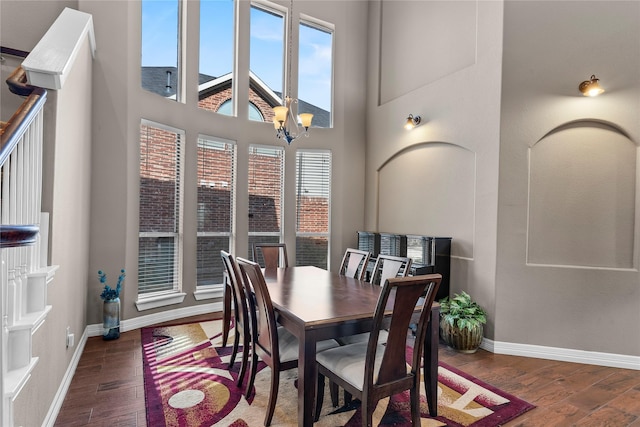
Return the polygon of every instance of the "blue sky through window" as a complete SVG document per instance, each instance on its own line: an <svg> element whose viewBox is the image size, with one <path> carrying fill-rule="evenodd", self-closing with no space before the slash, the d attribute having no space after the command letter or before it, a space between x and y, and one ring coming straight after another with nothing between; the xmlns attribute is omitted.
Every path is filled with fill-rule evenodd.
<svg viewBox="0 0 640 427"><path fill-rule="evenodd" d="M234 0L201 0L201 14L204 21L200 25L200 73L217 77L232 72L234 57ZM298 92L299 98L328 111L331 109L331 90L332 34L301 24L300 29ZM178 38L178 0L142 0L142 66L177 66ZM252 7L250 21L251 32L250 45L250 61L252 71L276 92L283 92L283 53L288 51L288 46L284 37L284 21L282 17L262 12L256 14L256 9ZM187 55L191 54L188 45Z"/></svg>

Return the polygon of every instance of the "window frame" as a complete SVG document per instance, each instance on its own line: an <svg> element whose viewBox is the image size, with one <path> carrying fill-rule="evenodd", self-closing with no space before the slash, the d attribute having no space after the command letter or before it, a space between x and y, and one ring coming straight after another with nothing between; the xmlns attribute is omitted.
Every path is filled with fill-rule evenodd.
<svg viewBox="0 0 640 427"><path fill-rule="evenodd" d="M175 133L178 138L177 145L176 173L177 187L176 203L178 211L175 225L177 229L175 233L157 232L140 232L140 216L138 220L138 245L137 249L138 255L138 266L140 265L140 239L147 237L174 237L176 247L173 254L174 270L174 281L171 289L141 293L137 288L137 299L135 303L137 309L141 311L171 304L181 303L186 295L183 291L184 237L184 167L185 159L186 131L168 125L142 118L140 122L140 129L144 126L160 129L168 132ZM140 191L141 174L139 166L138 171L139 182L138 191ZM140 281L140 268L138 267L138 285ZM141 157L141 146L139 145L138 152ZM139 144L143 136L139 133ZM143 206L139 206L138 210L139 214Z"/></svg>
<svg viewBox="0 0 640 427"><path fill-rule="evenodd" d="M332 176L333 160L332 151L327 149L298 148L296 151L295 202L296 224L295 228L296 246L296 265L298 261L297 251L298 251L297 243L299 237L326 237L327 241L327 254L326 252L327 262L326 269L329 270L331 266L330 260L331 244L331 218ZM300 159L304 157L304 153L309 153L323 155L327 155L328 167L328 184L327 188L322 187L322 192L327 192L326 196L328 201L327 206L327 232L303 232L299 231L300 215L300 194L299 190L301 185L300 180L300 175L304 166L300 165Z"/></svg>
<svg viewBox="0 0 640 427"><path fill-rule="evenodd" d="M196 230L196 253L198 246L198 239L201 237L228 237L228 246L224 249L231 253L235 253L236 225L237 221L236 217L237 213L237 157L238 145L236 141L224 138L203 134L199 134L197 142L197 151L201 146L201 141L205 141L214 144L223 144L231 146L231 181L228 186L231 190L230 213L230 230L226 232L202 231ZM220 296L224 286L224 275L222 282L208 285L199 285L197 281L198 273L196 269L196 288L194 295L196 300L215 298ZM198 207L195 214L200 213ZM200 175L200 170L198 169L198 176ZM195 183L199 186L199 181ZM198 168L200 164L198 161ZM198 229L200 228L198 223Z"/></svg>
<svg viewBox="0 0 640 427"><path fill-rule="evenodd" d="M275 232L263 231L251 231L251 226L247 226L248 240L248 257L251 258L251 253L252 249L249 241L251 237L278 237L278 243L284 242L284 232L285 228L284 219L284 213L285 205L284 201L285 195L285 179L286 157L285 147L281 146L273 146L261 144L250 144L248 147L247 180L247 201L248 210L247 214L250 219L251 211L251 205L250 201L251 195L251 183L250 174L252 173L250 157L253 155L252 150L261 151L265 151L264 155L268 155L269 151L274 153L273 157L276 157L276 151L281 160L280 165L280 192L279 215L279 231Z"/></svg>

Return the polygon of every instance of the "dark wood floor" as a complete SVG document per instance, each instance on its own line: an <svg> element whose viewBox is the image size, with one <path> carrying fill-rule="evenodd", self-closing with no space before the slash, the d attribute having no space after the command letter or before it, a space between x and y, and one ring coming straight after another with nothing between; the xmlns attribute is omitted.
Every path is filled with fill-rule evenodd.
<svg viewBox="0 0 640 427"><path fill-rule="evenodd" d="M640 427L640 371L610 368L597 366L493 354L482 350L474 354L459 354L442 346L438 354L441 360L503 390L519 397L538 407L504 426L511 427L545 426ZM104 341L99 337L89 338L55 425L60 426L98 426L113 427L146 426L140 330L122 333L120 339L113 341ZM203 320L201 316L190 320ZM185 323L183 319L174 323Z"/></svg>

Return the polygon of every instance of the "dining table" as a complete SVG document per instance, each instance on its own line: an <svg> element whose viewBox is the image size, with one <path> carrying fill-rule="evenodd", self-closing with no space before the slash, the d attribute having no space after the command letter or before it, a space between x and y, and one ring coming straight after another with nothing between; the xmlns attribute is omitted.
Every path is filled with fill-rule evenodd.
<svg viewBox="0 0 640 427"><path fill-rule="evenodd" d="M317 383L316 342L370 331L381 287L362 281L312 266L291 267L264 269L263 272L277 318L279 323L299 339L298 379L298 425L308 427L313 425L315 397ZM423 346L423 375L430 416L437 416L437 391L439 304L434 302L430 313L429 324ZM416 315L421 308L416 307Z"/></svg>

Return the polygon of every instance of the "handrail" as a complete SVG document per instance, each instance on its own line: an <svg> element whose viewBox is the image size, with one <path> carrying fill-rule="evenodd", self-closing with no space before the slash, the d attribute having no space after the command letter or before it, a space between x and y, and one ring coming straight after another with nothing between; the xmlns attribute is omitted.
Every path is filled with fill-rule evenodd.
<svg viewBox="0 0 640 427"><path fill-rule="evenodd" d="M4 164L26 130L33 118L42 107L46 100L47 94L46 89L32 86L27 84L26 72L19 66L10 76L6 81L12 93L22 96L28 97L10 119L0 135L0 167Z"/></svg>
<svg viewBox="0 0 640 427"><path fill-rule="evenodd" d="M37 238L39 231L39 227L34 225L0 225L0 248L6 248L23 246L36 244Z"/></svg>
<svg viewBox="0 0 640 427"><path fill-rule="evenodd" d="M27 83L26 72L18 66L6 81L10 91L15 94L26 98L22 104L0 131L0 172L12 154L17 148L25 133L36 117L42 110L47 97L46 89L32 86ZM36 244L40 226L34 224L2 224L0 228L0 248L14 247L31 245ZM3 47L0 53L21 57L25 57L28 53Z"/></svg>

